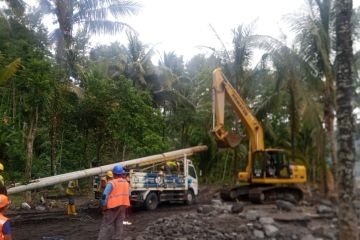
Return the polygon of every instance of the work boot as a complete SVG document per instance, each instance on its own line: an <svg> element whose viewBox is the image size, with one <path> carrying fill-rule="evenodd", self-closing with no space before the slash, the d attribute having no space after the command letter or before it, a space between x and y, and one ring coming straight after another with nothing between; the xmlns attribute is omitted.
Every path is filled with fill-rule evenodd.
<svg viewBox="0 0 360 240"><path fill-rule="evenodd" d="M71 205L71 215L77 215L76 208L75 209L75 204L71 204L70 207Z"/></svg>
<svg viewBox="0 0 360 240"><path fill-rule="evenodd" d="M71 206L69 203L67 206L67 213L68 215L72 215L72 211Z"/></svg>
<svg viewBox="0 0 360 240"><path fill-rule="evenodd" d="M74 204L72 204L71 207L71 214L73 215L77 215L76 208Z"/></svg>

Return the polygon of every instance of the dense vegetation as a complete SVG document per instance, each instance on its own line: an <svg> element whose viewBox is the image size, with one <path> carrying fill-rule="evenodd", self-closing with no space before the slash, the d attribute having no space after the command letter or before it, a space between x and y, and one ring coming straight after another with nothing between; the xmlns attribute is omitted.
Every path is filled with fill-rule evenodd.
<svg viewBox="0 0 360 240"><path fill-rule="evenodd" d="M297 37L291 45L286 45L282 40L256 35L254 25L238 25L233 32L233 45L231 49L214 49L211 55L196 55L187 63L174 52L164 53L159 62L155 64L151 61L153 49L141 41L141 35L133 34L131 27L121 22L107 21L105 9L112 9L111 13L120 20L123 14L134 14L139 7L136 3L116 1L67 1L40 1L42 9L37 8L31 9L20 1L6 1L0 19L0 158L6 167L7 181L17 182L71 171L202 144L209 145L208 153L199 154L196 159L204 181L232 181L234 174L245 165L248 144L246 140L235 150L216 149L214 141L209 131L212 127L211 74L216 67L222 67L229 80L247 101L265 129L266 146L286 148L294 161L306 165L311 182L327 190L325 180L336 164L335 133L334 129L335 107L334 31L331 1L309 1L309 11L288 19ZM91 34L115 33L124 30L129 38L127 43L115 43L90 48L87 43ZM243 127L229 107L226 112L227 128L244 133ZM60 28L50 33L40 20L48 14L55 14ZM251 63L255 49L263 49L264 55L255 68ZM356 42L359 29L355 23L354 38Z"/></svg>

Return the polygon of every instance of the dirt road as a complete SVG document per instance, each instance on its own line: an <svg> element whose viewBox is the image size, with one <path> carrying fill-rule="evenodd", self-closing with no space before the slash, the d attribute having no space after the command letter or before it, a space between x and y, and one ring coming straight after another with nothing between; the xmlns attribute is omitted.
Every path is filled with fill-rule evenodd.
<svg viewBox="0 0 360 240"><path fill-rule="evenodd" d="M91 240L96 239L101 221L101 216L94 208L88 209L84 205L77 216L69 216L65 215L65 210L54 210L49 212L29 211L25 211L11 212L11 214L13 225L13 240L20 240L38 239L45 240ZM136 237L138 233L142 231L145 227L160 218L167 217L181 213L187 212L196 211L196 206L186 206L179 204L163 205L156 210L157 211L133 210L129 219L133 224L129 226L125 226L125 236L129 236Z"/></svg>
<svg viewBox="0 0 360 240"><path fill-rule="evenodd" d="M285 201L280 201L270 204L256 205L245 202L231 203L222 201L218 198L213 198L213 192L204 192L196 205L189 206L178 204L168 204L159 206L155 211L135 210L130 215L131 226L125 226L125 240L150 240L154 239L163 240L190 240L209 239L220 240L225 239L242 240L275 239L280 240L291 239L295 240L336 239L337 229L336 204L329 201L320 199L314 200L305 200L296 205ZM9 211L12 222L14 240L91 240L96 239L101 221L101 216L93 207L94 201L88 198L78 199L80 207L78 216L69 216L65 215L66 199L62 200L61 207L43 211L29 210L23 210ZM358 205L360 210L360 201Z"/></svg>

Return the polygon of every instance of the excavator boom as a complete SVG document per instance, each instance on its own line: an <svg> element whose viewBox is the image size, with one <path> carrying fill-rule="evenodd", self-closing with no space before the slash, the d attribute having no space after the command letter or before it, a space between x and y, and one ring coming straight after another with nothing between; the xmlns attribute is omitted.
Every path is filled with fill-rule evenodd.
<svg viewBox="0 0 360 240"><path fill-rule="evenodd" d="M231 104L238 117L242 122L245 126L250 140L252 151L260 150L264 150L263 134L263 130L260 124L250 110L245 102L226 78L220 68L218 68L213 71L213 106L214 124L212 132L214 133L215 139L219 142L224 146L232 147L236 147L240 143L241 137L238 135L228 131L224 127L224 119L225 99L225 95Z"/></svg>

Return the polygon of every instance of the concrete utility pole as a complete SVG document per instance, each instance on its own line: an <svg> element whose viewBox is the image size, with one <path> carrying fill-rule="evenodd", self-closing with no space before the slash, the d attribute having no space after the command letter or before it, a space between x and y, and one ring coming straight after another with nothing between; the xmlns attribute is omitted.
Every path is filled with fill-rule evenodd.
<svg viewBox="0 0 360 240"><path fill-rule="evenodd" d="M141 158L120 162L93 168L72 172L49 177L42 178L35 180L28 184L21 185L13 187L8 189L8 194L13 194L32 190L46 187L54 185L72 180L98 175L106 172L107 171L112 170L114 166L120 164L124 167L138 164L141 165L155 163L164 162L164 161L177 159L183 157L184 155L189 156L193 155L195 153L207 151L208 147L204 145L200 145L202 146L197 146L178 150L164 153Z"/></svg>

